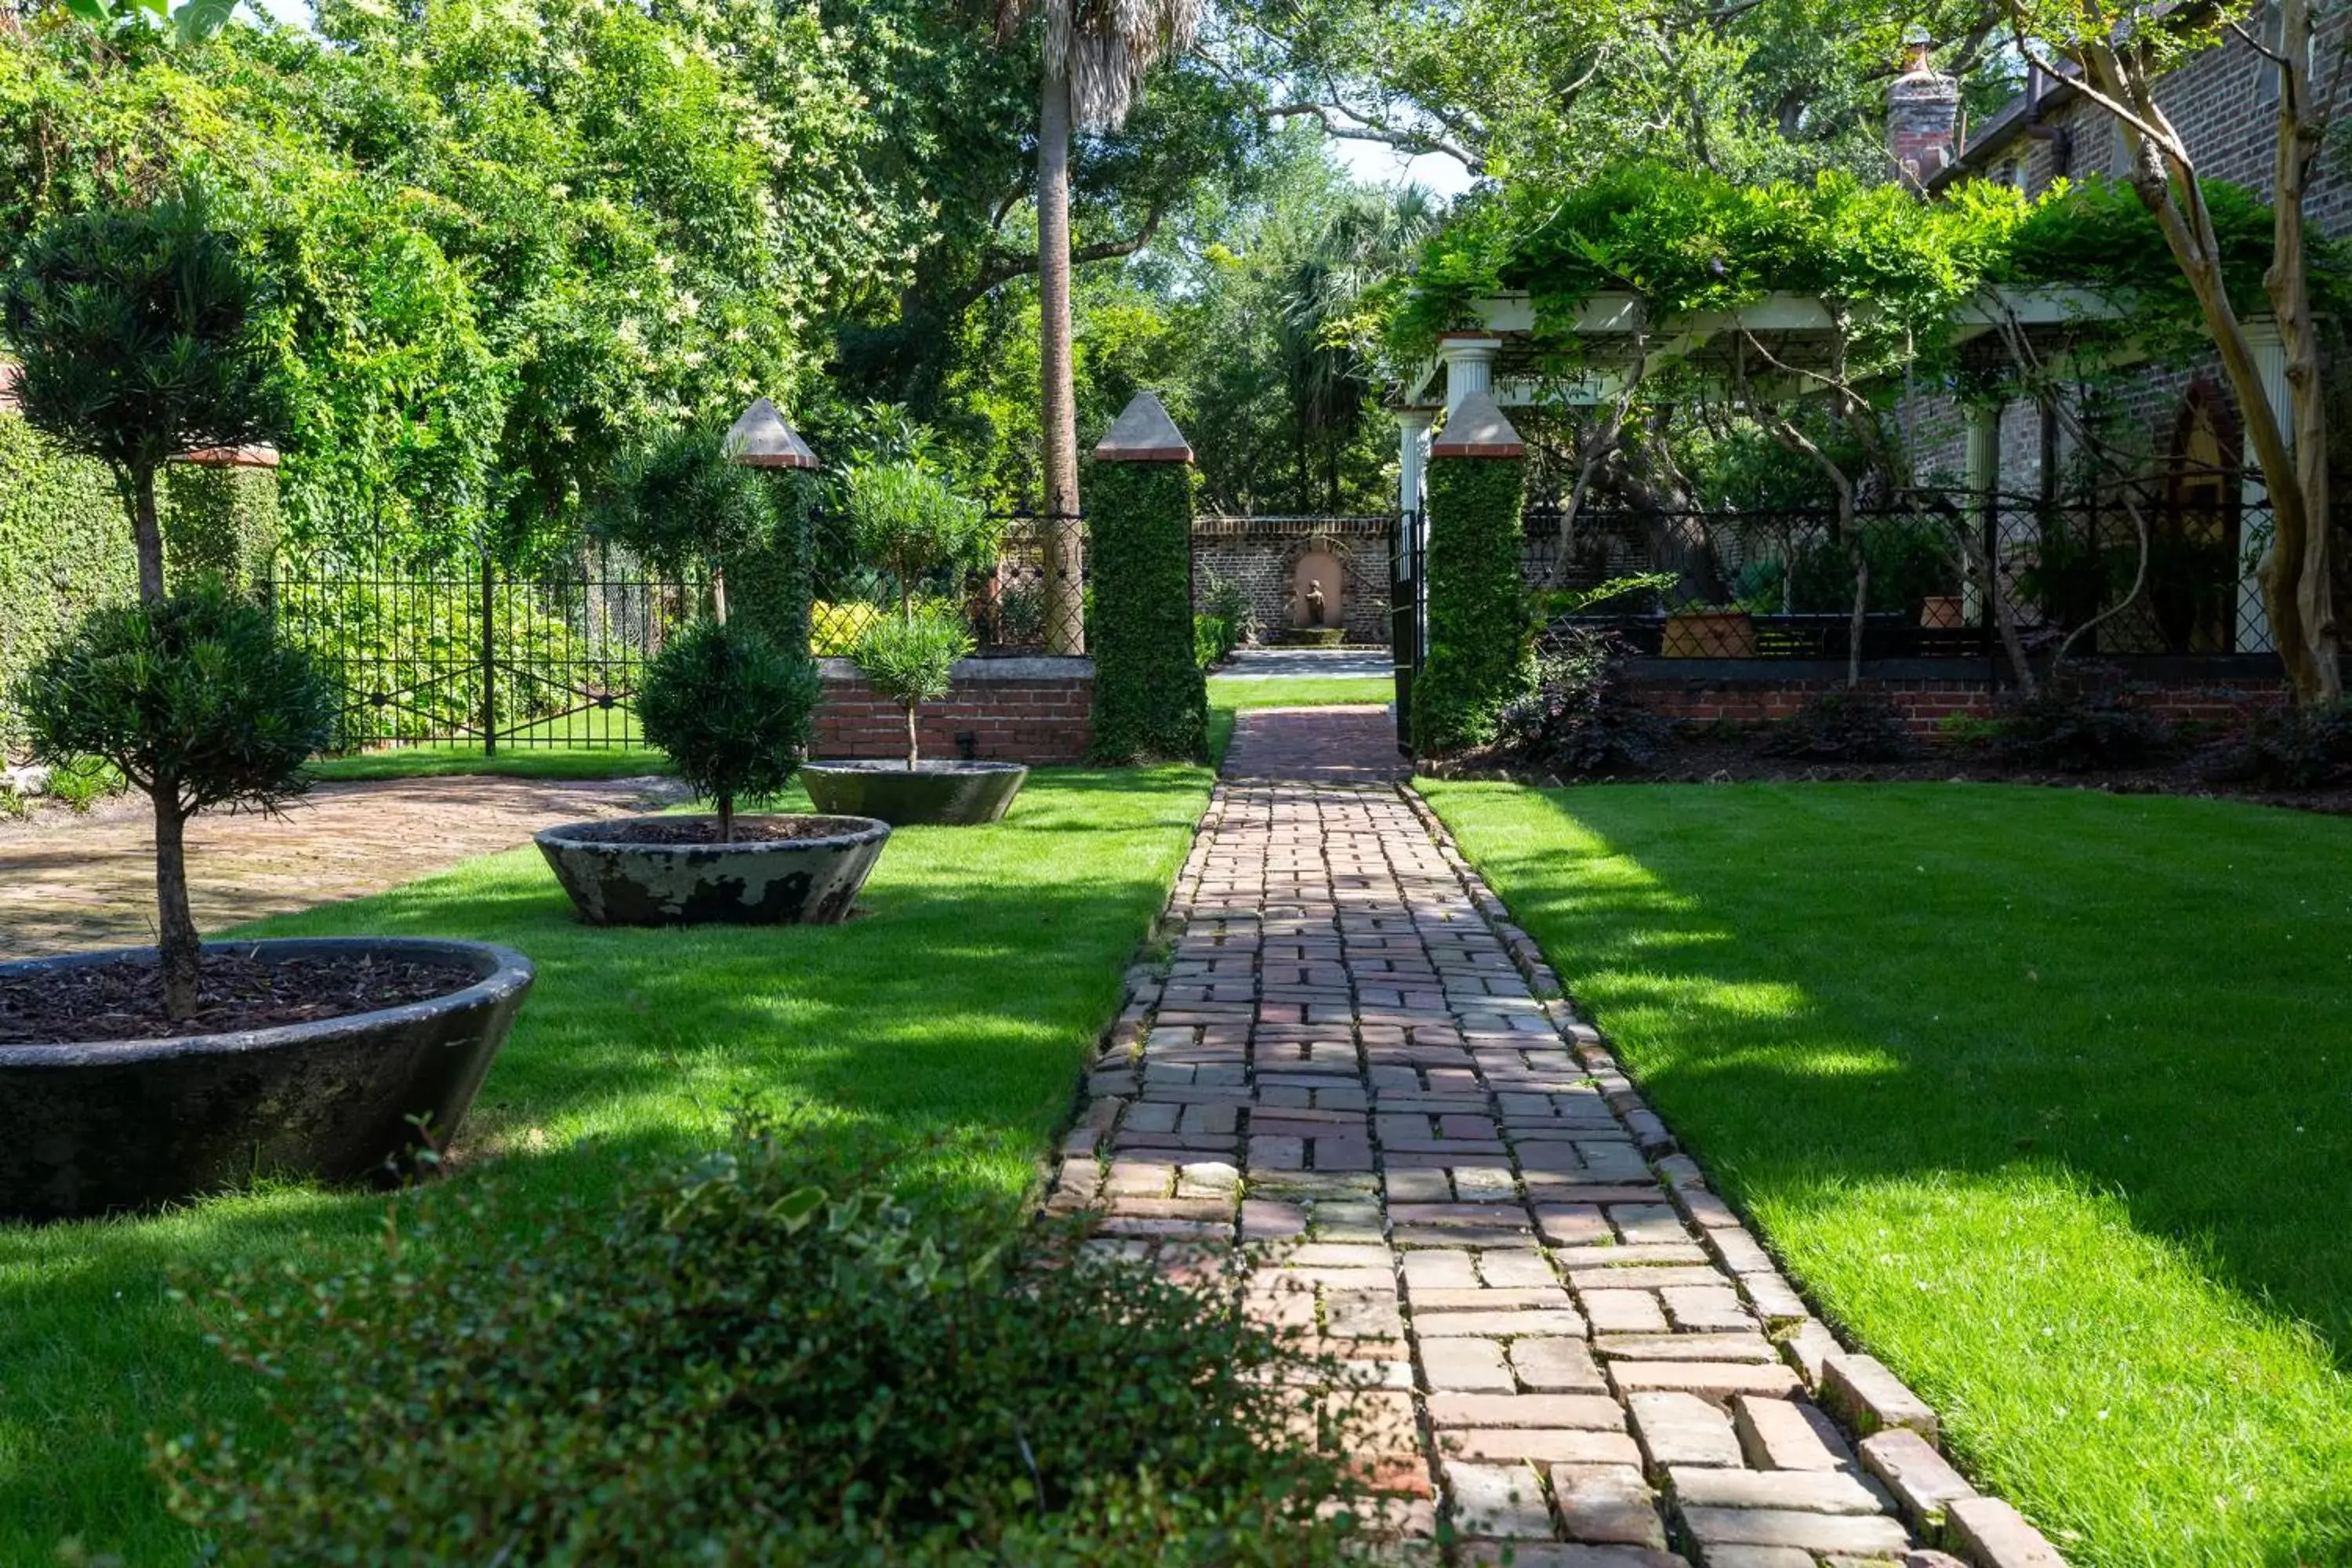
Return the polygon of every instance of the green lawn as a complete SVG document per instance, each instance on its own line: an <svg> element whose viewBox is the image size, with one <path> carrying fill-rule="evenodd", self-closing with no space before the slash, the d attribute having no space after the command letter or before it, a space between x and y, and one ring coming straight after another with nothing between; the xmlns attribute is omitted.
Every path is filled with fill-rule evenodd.
<svg viewBox="0 0 2352 1568"><path fill-rule="evenodd" d="M1285 677L1256 679L1221 678L1212 675L1208 679L1210 747L1213 760L1221 763L1230 742L1237 711L1255 708L1390 703L1394 698L1393 680L1388 677L1355 678Z"/></svg>
<svg viewBox="0 0 2352 1568"><path fill-rule="evenodd" d="M493 756L477 746L422 745L313 760L310 771L322 782L348 782L428 776L491 775L550 779L609 779L668 773L671 767L664 754L648 749L612 747L503 749Z"/></svg>
<svg viewBox="0 0 2352 1568"><path fill-rule="evenodd" d="M1755 1217L1816 1301L1937 1406L1969 1471L2018 1503L2080 1564L2315 1564L2352 1563L2352 1031L2344 1004L2352 967L2352 821L2204 801L2000 786L1626 786L1554 791L1433 781L1422 786L1724 1191Z"/></svg>
<svg viewBox="0 0 2352 1568"><path fill-rule="evenodd" d="M1162 901L1206 793L1201 770L1170 768L1126 773L1037 772L1004 823L980 829L900 829L860 900L871 912L837 928L627 931L583 928L533 848L488 857L381 895L269 924L272 933L388 932L488 937L517 946L539 961L540 980L460 1141L467 1167L498 1169L527 1194L593 1194L610 1185L617 1161L674 1154L718 1140L735 1108L751 1103L803 1110L824 1129L859 1130L907 1146L909 1163L978 1195L1019 1194L1070 1098L1087 1047L1117 1008L1123 968ZM64 1534L141 1565L189 1561L190 1541L164 1517L144 1463L144 1435L247 1414L251 1385L200 1341L196 1324L165 1297L169 1280L245 1256L299 1258L363 1245L385 1224L386 1199L290 1189L215 1200L146 1221L0 1230L0 1563L46 1564Z"/></svg>

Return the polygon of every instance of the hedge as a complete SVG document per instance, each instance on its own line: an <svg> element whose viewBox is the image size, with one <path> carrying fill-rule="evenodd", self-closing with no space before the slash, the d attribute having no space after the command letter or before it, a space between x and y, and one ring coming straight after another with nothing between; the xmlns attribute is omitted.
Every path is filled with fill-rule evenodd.
<svg viewBox="0 0 2352 1568"><path fill-rule="evenodd" d="M1428 532L1425 570L1428 607L1428 645L1412 689L1412 732L1418 751L1439 754L1485 743L1494 738L1497 712L1526 686L1531 634L1519 560L1525 464L1518 458L1445 458L1431 461L1427 473Z"/></svg>
<svg viewBox="0 0 2352 1568"><path fill-rule="evenodd" d="M22 742L22 726L6 695L19 676L89 610L133 596L138 577L129 523L110 474L95 462L60 454L17 416L0 414L0 753ZM163 516L169 568L175 576L212 570L240 587L255 580L276 546L278 514L274 477L263 471L172 467L165 473Z"/></svg>
<svg viewBox="0 0 2352 1568"><path fill-rule="evenodd" d="M1192 469L1181 462L1120 462L1097 465L1090 501L1093 605L1088 637L1096 665L1092 713L1094 758L1108 763L1206 759L1206 681L1196 661L1192 600L1191 544Z"/></svg>

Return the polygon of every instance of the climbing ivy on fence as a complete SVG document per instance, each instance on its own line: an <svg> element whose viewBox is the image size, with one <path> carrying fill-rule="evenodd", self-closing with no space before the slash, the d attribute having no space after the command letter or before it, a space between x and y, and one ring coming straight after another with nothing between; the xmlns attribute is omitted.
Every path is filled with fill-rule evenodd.
<svg viewBox="0 0 2352 1568"><path fill-rule="evenodd" d="M1093 756L1104 763L1203 759L1207 749L1205 681L1195 658L1191 579L1192 468L1174 463L1105 463L1097 467L1088 496L1094 606L1089 634L1096 667L1093 700Z"/></svg>
<svg viewBox="0 0 2352 1568"><path fill-rule="evenodd" d="M1496 713L1524 685L1531 639L1519 561L1524 462L1514 458L1444 458L1429 464L1427 479L1428 542L1426 552L1428 639L1423 668L1413 683L1412 728L1417 748L1433 753L1456 751L1492 740Z"/></svg>

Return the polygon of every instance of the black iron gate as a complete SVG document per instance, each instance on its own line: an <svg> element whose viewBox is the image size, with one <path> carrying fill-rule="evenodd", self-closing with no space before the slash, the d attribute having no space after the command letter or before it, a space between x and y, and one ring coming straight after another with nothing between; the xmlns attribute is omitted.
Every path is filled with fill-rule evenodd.
<svg viewBox="0 0 2352 1568"><path fill-rule="evenodd" d="M477 744L491 754L508 748L606 748L642 744L633 701L645 664L697 606L693 591L593 556L527 576L484 561L409 565L324 554L279 560L264 591L285 636L317 657L344 695L334 750L352 751L419 744Z"/></svg>

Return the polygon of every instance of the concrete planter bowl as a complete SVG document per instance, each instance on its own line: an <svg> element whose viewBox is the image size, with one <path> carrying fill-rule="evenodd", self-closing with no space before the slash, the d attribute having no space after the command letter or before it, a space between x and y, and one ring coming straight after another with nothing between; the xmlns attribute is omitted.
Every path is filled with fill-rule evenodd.
<svg viewBox="0 0 2352 1568"><path fill-rule="evenodd" d="M717 842L716 816L625 817L550 827L534 839L584 921L592 925L768 924L832 924L845 920L890 836L890 825L866 816L737 816L733 843Z"/></svg>
<svg viewBox="0 0 2352 1568"><path fill-rule="evenodd" d="M474 974L469 986L409 1005L293 1025L204 1036L65 1044L0 1045L0 1216L45 1221L145 1209L234 1186L265 1172L337 1183L396 1179L425 1140L444 1145L461 1123L534 980L531 962L502 945L427 939L336 938L222 944L268 962L361 955L400 961L456 961ZM0 978L19 979L48 971L152 955L152 948L109 950L0 963Z"/></svg>
<svg viewBox="0 0 2352 1568"><path fill-rule="evenodd" d="M910 772L903 761L847 760L804 763L797 774L819 810L861 814L895 825L973 826L1001 821L1025 782L1029 769L1020 763L951 760L922 761Z"/></svg>

